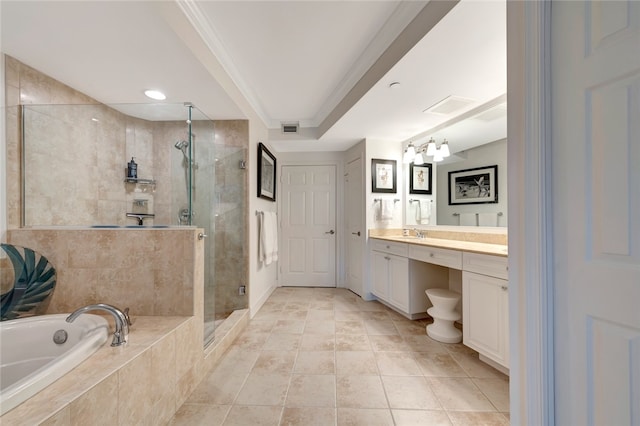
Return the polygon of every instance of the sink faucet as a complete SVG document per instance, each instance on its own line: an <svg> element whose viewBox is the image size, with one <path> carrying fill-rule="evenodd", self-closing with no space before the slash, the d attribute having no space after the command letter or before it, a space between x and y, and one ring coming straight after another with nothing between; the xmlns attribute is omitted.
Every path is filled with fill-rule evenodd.
<svg viewBox="0 0 640 426"><path fill-rule="evenodd" d="M125 344L131 323L128 312L130 308L127 308L123 311L111 305L99 303L101 304L96 304L88 305L78 309L72 313L66 318L66 322L71 323L79 316L85 312L98 310L108 312L114 317L115 323L115 330L111 346L119 346Z"/></svg>
<svg viewBox="0 0 640 426"><path fill-rule="evenodd" d="M413 228L413 230L415 233L417 238L423 238L426 236L425 232L427 231L423 232L422 230L415 228Z"/></svg>

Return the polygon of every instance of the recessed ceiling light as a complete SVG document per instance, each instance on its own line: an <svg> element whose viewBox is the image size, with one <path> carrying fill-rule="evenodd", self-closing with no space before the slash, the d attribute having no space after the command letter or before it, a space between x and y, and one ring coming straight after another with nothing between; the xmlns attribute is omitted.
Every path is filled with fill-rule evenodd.
<svg viewBox="0 0 640 426"><path fill-rule="evenodd" d="M167 96L163 93L157 90L145 90L144 94L148 97L155 100L165 100Z"/></svg>

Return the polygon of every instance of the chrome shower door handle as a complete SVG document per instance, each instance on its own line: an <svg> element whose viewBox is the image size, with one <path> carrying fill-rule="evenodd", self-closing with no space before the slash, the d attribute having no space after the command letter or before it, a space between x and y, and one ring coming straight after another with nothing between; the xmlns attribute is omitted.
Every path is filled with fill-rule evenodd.
<svg viewBox="0 0 640 426"><path fill-rule="evenodd" d="M331 235L335 234L335 231L334 230L330 230L330 231L325 232L325 234L329 234Z"/></svg>
<svg viewBox="0 0 640 426"><path fill-rule="evenodd" d="M357 232L352 232L352 235L355 235L360 236L361 234L361 232L359 231Z"/></svg>
<svg viewBox="0 0 640 426"><path fill-rule="evenodd" d="M203 233L199 233L198 236L198 240L203 240L203 239L208 237L208 235Z"/></svg>

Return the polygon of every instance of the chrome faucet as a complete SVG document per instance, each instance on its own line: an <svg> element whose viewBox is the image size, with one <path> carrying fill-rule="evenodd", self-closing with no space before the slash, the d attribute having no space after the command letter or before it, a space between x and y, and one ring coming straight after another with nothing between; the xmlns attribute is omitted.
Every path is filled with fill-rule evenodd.
<svg viewBox="0 0 640 426"><path fill-rule="evenodd" d="M423 232L422 230L415 228L413 228L413 230L415 233L417 238L425 238L426 234L426 231Z"/></svg>
<svg viewBox="0 0 640 426"><path fill-rule="evenodd" d="M126 217L132 218L136 218L138 221L138 225L143 227L144 223L144 219L149 218L154 218L155 216L154 214L140 213L126 213Z"/></svg>
<svg viewBox="0 0 640 426"><path fill-rule="evenodd" d="M97 310L108 312L114 317L115 323L115 330L111 346L119 346L125 344L131 323L128 312L129 312L129 308L127 308L123 311L111 305L99 303L101 304L96 304L88 305L78 309L72 313L66 318L66 322L71 323L79 316L84 313Z"/></svg>

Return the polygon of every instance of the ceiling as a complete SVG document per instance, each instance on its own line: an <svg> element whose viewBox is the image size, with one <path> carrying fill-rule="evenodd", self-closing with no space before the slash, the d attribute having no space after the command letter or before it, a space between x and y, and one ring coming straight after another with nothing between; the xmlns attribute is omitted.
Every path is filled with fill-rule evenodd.
<svg viewBox="0 0 640 426"><path fill-rule="evenodd" d="M198 1L1 1L1 51L105 104L132 104L151 103L143 94L144 89L158 88L167 94L167 103L191 102L211 119L242 119L257 115L269 129L269 141L276 151L344 150L365 138L394 142L427 139L432 128L443 132L443 123L451 122L506 93L506 9L505 0L421 1ZM452 152L495 140L495 128L484 137L481 125L453 137L448 137ZM446 114L422 112L450 95L471 100L461 108ZM281 134L281 122L300 122L299 135ZM24 103L38 103L38 99L23 99ZM486 127L488 121L476 120Z"/></svg>

